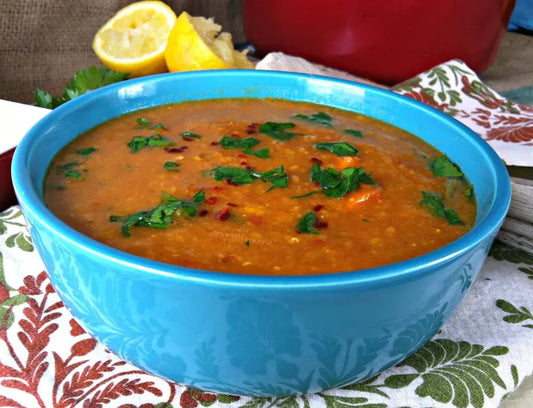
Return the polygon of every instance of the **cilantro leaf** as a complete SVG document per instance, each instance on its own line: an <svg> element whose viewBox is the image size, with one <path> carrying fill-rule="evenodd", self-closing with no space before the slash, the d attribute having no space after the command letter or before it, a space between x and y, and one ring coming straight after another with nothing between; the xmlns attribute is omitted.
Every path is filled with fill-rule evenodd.
<svg viewBox="0 0 533 408"><path fill-rule="evenodd" d="M321 150L326 150L338 156L346 156L357 155L359 151L355 147L348 143L344 142L333 142L329 143L322 142L315 144L315 148Z"/></svg>
<svg viewBox="0 0 533 408"><path fill-rule="evenodd" d="M138 126L135 127L135 129L148 129L152 130L159 129L165 130L167 129L163 124L159 123L155 125L150 125L150 121L148 119L144 118L138 118L137 117L136 122Z"/></svg>
<svg viewBox="0 0 533 408"><path fill-rule="evenodd" d="M323 112L319 112L311 115L298 114L294 115L293 118L306 121L315 124L322 126L331 127L333 126L333 121L332 117L328 114Z"/></svg>
<svg viewBox="0 0 533 408"><path fill-rule="evenodd" d="M179 171L179 163L178 163L171 161L166 161L163 166L163 169L168 171L172 171L176 172Z"/></svg>
<svg viewBox="0 0 533 408"><path fill-rule="evenodd" d="M34 92L34 99L37 106L53 109L89 91L117 82L124 80L129 74L119 72L103 67L98 68L94 65L85 70L76 71L74 75L69 81L63 91L62 96L56 97L45 91L38 89Z"/></svg>
<svg viewBox="0 0 533 408"><path fill-rule="evenodd" d="M260 133L262 133L272 137L277 140L281 141L285 141L293 139L296 136L300 134L298 133L287 130L294 128L296 124L288 122L286 123L272 122L266 122L261 124L258 129Z"/></svg>
<svg viewBox="0 0 533 408"><path fill-rule="evenodd" d="M419 203L419 205L427 209L436 216L440 218L444 218L451 225L464 225L464 223L453 209L447 208L443 202L441 197L439 193L435 192L431 192L421 191L423 198Z"/></svg>
<svg viewBox="0 0 533 408"><path fill-rule="evenodd" d="M197 207L204 202L205 194L202 188L198 193L195 194L191 200L181 200L174 197L168 193L162 192L161 204L150 210L142 211L126 216L119 216L113 215L109 217L110 222L122 222L121 230L124 236L131 236L131 227L136 226L144 226L153 228L164 229L168 228L173 219L174 214L178 211L182 210L189 216L194 217L197 213Z"/></svg>
<svg viewBox="0 0 533 408"><path fill-rule="evenodd" d="M327 168L322 170L319 163L316 163L311 170L311 177L312 181L318 184L323 188L322 193L327 196L337 198L343 197L350 192L356 191L360 183L375 185L375 184L370 175L365 172L364 168L350 167L345 168L340 172L333 168Z"/></svg>
<svg viewBox="0 0 533 408"><path fill-rule="evenodd" d="M89 148L80 149L76 151L76 155L77 154L81 156L88 156L97 151L99 149L97 149L93 147L89 147Z"/></svg>
<svg viewBox="0 0 533 408"><path fill-rule="evenodd" d="M296 230L302 233L313 234L321 234L313 228L313 226L316 221L316 214L312 212L307 212L299 221L296 225Z"/></svg>
<svg viewBox="0 0 533 408"><path fill-rule="evenodd" d="M364 136L362 132L358 130L350 129L345 129L344 131L345 133L355 137L359 137L359 138Z"/></svg>
<svg viewBox="0 0 533 408"><path fill-rule="evenodd" d="M148 137L136 136L132 138L130 142L127 143L127 146L130 147L131 153L135 153L143 148L148 147L165 147L174 144L173 141L163 137L159 134L155 134Z"/></svg>
<svg viewBox="0 0 533 408"><path fill-rule="evenodd" d="M458 166L453 163L446 155L442 155L430 163L430 170L438 177L463 177L464 175L460 170Z"/></svg>

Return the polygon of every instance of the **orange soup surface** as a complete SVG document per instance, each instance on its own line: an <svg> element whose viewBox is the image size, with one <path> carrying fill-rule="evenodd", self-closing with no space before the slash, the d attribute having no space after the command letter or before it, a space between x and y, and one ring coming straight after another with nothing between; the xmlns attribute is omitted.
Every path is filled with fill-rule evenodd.
<svg viewBox="0 0 533 408"><path fill-rule="evenodd" d="M143 257L193 268L247 274L280 275L302 275L358 270L397 262L427 253L445 245L465 234L474 224L476 208L472 187L457 166L439 151L407 132L364 116L323 106L270 99L223 99L183 103L135 112L107 122L78 137L61 151L52 162L45 180L45 202L58 217L77 230L105 244Z"/></svg>

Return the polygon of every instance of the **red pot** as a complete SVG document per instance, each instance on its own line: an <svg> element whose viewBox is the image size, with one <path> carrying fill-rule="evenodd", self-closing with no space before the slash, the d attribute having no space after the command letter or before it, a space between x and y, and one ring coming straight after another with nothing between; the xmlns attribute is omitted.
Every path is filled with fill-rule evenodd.
<svg viewBox="0 0 533 408"><path fill-rule="evenodd" d="M289 54L296 55L382 83L395 84L418 74L434 66L455 58L461 59L477 72L481 72L491 64L495 57L516 0L292 0L243 0L244 29L248 40L261 52L281 51Z"/></svg>
<svg viewBox="0 0 533 408"><path fill-rule="evenodd" d="M12 184L11 177L11 165L13 154L15 149L14 148L0 154L0 212L6 209L10 206L16 204L16 199Z"/></svg>

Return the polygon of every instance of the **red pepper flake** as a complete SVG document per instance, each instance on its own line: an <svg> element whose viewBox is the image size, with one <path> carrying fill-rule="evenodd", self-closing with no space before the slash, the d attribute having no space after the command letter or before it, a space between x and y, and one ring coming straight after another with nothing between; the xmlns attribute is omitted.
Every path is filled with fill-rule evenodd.
<svg viewBox="0 0 533 408"><path fill-rule="evenodd" d="M326 221L317 220L313 223L313 227L317 229L322 229L327 228L329 223Z"/></svg>
<svg viewBox="0 0 533 408"><path fill-rule="evenodd" d="M217 211L215 214L215 219L217 220L224 221L228 220L231 214L229 208L226 206Z"/></svg>
<svg viewBox="0 0 533 408"><path fill-rule="evenodd" d="M240 153L237 155L237 157L242 158L247 158L248 156L246 154Z"/></svg>
<svg viewBox="0 0 533 408"><path fill-rule="evenodd" d="M241 139L241 136L237 133L235 132L233 132L228 136L235 139Z"/></svg>
<svg viewBox="0 0 533 408"><path fill-rule="evenodd" d="M195 140L195 138L183 137L182 140L189 142L191 142Z"/></svg>
<svg viewBox="0 0 533 408"><path fill-rule="evenodd" d="M313 211L316 212L321 211L324 207L323 205L319 204L317 206L316 204L313 208Z"/></svg>
<svg viewBox="0 0 533 408"><path fill-rule="evenodd" d="M228 202L227 205L233 207L239 207L238 205L234 203Z"/></svg>
<svg viewBox="0 0 533 408"><path fill-rule="evenodd" d="M255 168L249 165L246 165L246 170L253 171L255 170Z"/></svg>
<svg viewBox="0 0 533 408"><path fill-rule="evenodd" d="M248 134L252 134L257 133L259 125L259 123L253 123L249 125L248 125L245 131Z"/></svg>
<svg viewBox="0 0 533 408"><path fill-rule="evenodd" d="M206 204L212 205L216 203L218 201L218 197L214 196L211 196L206 199L205 200Z"/></svg>
<svg viewBox="0 0 533 408"><path fill-rule="evenodd" d="M189 147L186 146L182 146L178 147L168 147L164 148L164 151L168 153L181 153Z"/></svg>
<svg viewBox="0 0 533 408"><path fill-rule="evenodd" d="M311 162L316 164L317 163L322 164L322 160L318 159L320 158L315 157L311 157Z"/></svg>
<svg viewBox="0 0 533 408"><path fill-rule="evenodd" d="M208 213L208 211L204 209L203 209L199 211L198 215L199 217L203 217L207 215Z"/></svg>
<svg viewBox="0 0 533 408"><path fill-rule="evenodd" d="M216 146L220 145L220 142L215 141L210 143L212 144L210 145Z"/></svg>
<svg viewBox="0 0 533 408"><path fill-rule="evenodd" d="M239 184L234 182L234 181L230 179L226 179L227 184L230 185L234 186L238 186Z"/></svg>
<svg viewBox="0 0 533 408"><path fill-rule="evenodd" d="M239 163L243 166L247 166L249 164L244 160L243 160Z"/></svg>
<svg viewBox="0 0 533 408"><path fill-rule="evenodd" d="M235 260L235 255L228 255L224 256L221 260L223 263L227 263L231 262Z"/></svg>

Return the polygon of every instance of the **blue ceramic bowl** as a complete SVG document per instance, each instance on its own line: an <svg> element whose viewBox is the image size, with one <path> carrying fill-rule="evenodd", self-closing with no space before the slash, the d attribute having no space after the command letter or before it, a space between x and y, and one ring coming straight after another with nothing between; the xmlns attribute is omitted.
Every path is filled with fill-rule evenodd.
<svg viewBox="0 0 533 408"><path fill-rule="evenodd" d="M433 336L458 305L479 271L507 211L510 200L510 183L505 167L493 150L475 134L451 118L427 106L384 90L348 82L299 74L240 70L167 74L128 81L90 92L54 110L31 129L16 150L13 162L14 187L35 244L43 259L54 287L73 314L91 334L119 356L145 370L178 382L211 391L245 395L281 395L321 391L366 379L407 357ZM111 118L143 108L183 101L234 97L264 98L269 97L316 103L358 112L400 127L426 140L458 163L475 188L479 209L475 227L463 237L432 253L392 265L355 272L294 277L246 276L191 269L156 262L125 253L92 240L69 227L52 214L43 203L43 181L48 165L59 150L79 134Z"/></svg>

